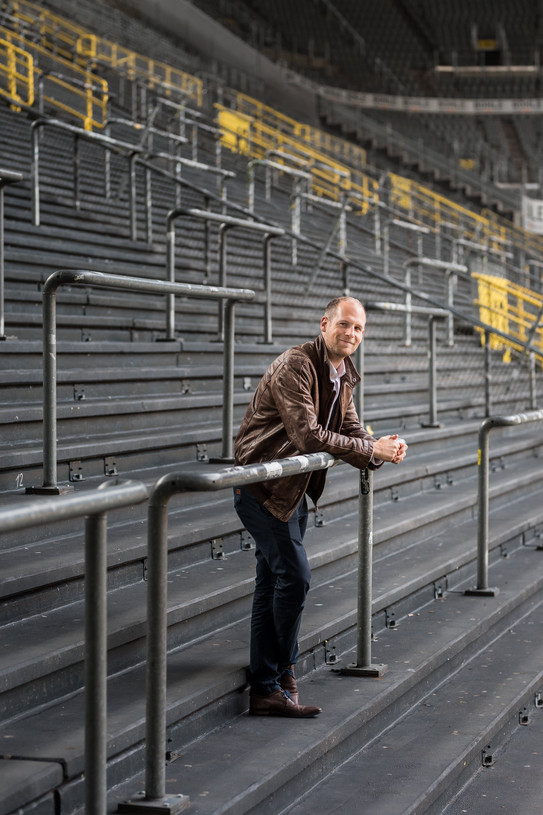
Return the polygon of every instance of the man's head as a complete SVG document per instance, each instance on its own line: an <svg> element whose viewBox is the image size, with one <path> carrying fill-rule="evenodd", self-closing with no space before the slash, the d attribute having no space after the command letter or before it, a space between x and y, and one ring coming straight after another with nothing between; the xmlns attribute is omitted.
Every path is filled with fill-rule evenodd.
<svg viewBox="0 0 543 815"><path fill-rule="evenodd" d="M364 334L366 319L366 313L360 301L351 297L343 296L335 298L328 303L320 325L322 334L328 353L330 361L337 368L342 360L356 351Z"/></svg>

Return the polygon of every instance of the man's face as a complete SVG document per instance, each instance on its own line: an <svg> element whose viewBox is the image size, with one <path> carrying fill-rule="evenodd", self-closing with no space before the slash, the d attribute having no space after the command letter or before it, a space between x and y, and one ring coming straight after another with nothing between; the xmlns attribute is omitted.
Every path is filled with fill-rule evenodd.
<svg viewBox="0 0 543 815"><path fill-rule="evenodd" d="M366 318L365 312L361 305L355 300L344 300L339 303L331 318L324 315L321 320L321 330L328 352L330 362L337 367L345 357L349 356L356 351L364 333Z"/></svg>

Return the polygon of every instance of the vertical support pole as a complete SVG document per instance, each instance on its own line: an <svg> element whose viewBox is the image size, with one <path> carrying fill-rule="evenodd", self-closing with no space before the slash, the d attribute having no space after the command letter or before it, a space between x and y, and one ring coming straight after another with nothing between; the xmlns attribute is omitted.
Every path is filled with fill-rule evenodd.
<svg viewBox="0 0 543 815"><path fill-rule="evenodd" d="M234 352L235 330L235 300L229 300L224 305L225 326L224 337L224 363L223 386L223 406L222 459L229 462L233 460L233 413L234 391Z"/></svg>
<svg viewBox="0 0 543 815"><path fill-rule="evenodd" d="M129 157L129 209L130 227L131 239L136 242L137 238L137 223L136 200L137 195L136 184L136 170L137 154L133 152Z"/></svg>
<svg viewBox="0 0 543 815"><path fill-rule="evenodd" d="M43 464L44 471L43 486L49 488L57 486L57 437L56 414L57 410L56 397L57 362L56 333L56 290L43 292L43 455L44 459Z"/></svg>
<svg viewBox="0 0 543 815"><path fill-rule="evenodd" d="M105 815L107 808L107 783L106 776L107 754L107 553L107 517L104 512L88 517L85 524L85 679L85 814L90 815Z"/></svg>
<svg viewBox="0 0 543 815"><path fill-rule="evenodd" d="M456 275L449 269L446 274L447 278L447 303L452 309L454 302L454 292L456 284ZM454 346L454 316L452 310L447 317L447 344L450 348Z"/></svg>
<svg viewBox="0 0 543 815"><path fill-rule="evenodd" d="M151 170L147 166L145 169L145 208L146 230L146 238L149 245L152 241L152 189Z"/></svg>
<svg viewBox="0 0 543 815"><path fill-rule="evenodd" d="M410 291L406 291L405 296L404 336L404 344L409 347L412 343L412 331L411 329L412 325L411 321L412 307L412 295ZM405 268L405 285L410 288L411 285L411 269L408 264Z"/></svg>
<svg viewBox="0 0 543 815"><path fill-rule="evenodd" d="M148 589L147 618L148 624L147 639L146 692L146 800L154 800L165 796L166 713L167 663L167 600L168 512L167 500L160 491L155 490L155 494L149 504L148 533Z"/></svg>
<svg viewBox="0 0 543 815"><path fill-rule="evenodd" d="M171 283L175 282L175 233L174 218L169 215L167 221L167 243L166 250L167 272L167 280ZM175 340L175 294L172 292L166 295L166 340Z"/></svg>
<svg viewBox="0 0 543 815"><path fill-rule="evenodd" d="M388 276L389 258L389 224L385 223L383 230L383 274Z"/></svg>
<svg viewBox="0 0 543 815"><path fill-rule="evenodd" d="M265 292L264 315L264 343L268 344L272 344L272 279L271 256L271 241L273 236L266 234L264 238L264 284Z"/></svg>
<svg viewBox="0 0 543 815"><path fill-rule="evenodd" d="M537 410L537 394L536 371L536 360L534 352L530 352L529 357L529 369L530 391L530 410Z"/></svg>
<svg viewBox="0 0 543 815"><path fill-rule="evenodd" d="M421 426L429 427L439 427L441 426L437 419L437 375L436 371L437 367L436 362L436 316L430 315L428 323L428 347L429 369L429 381L428 385L429 405L429 421Z"/></svg>
<svg viewBox="0 0 543 815"><path fill-rule="evenodd" d="M489 432L492 426L492 419L486 419L482 424L479 431L478 464L478 501L477 546L477 587L465 590L464 594L468 596L496 596L500 590L488 587L488 535L489 523L488 519L489 505Z"/></svg>
<svg viewBox="0 0 543 815"><path fill-rule="evenodd" d="M376 205L374 212L374 230L375 246L375 250L377 254L381 254L381 237L380 228L381 220L379 206Z"/></svg>
<svg viewBox="0 0 543 815"><path fill-rule="evenodd" d="M355 404L360 424L364 425L364 369L365 363L364 340L362 339L356 352L356 366L361 379L361 381L356 389L355 396Z"/></svg>
<svg viewBox="0 0 543 815"><path fill-rule="evenodd" d="M254 200L255 178L255 165L253 161L248 164L247 176L248 180L248 209L250 212L254 212Z"/></svg>
<svg viewBox="0 0 543 815"><path fill-rule="evenodd" d="M490 417L492 410L492 405L491 386L492 382L491 363L491 356L490 337L489 332L483 331L484 351L484 377L485 399L485 417Z"/></svg>
<svg viewBox="0 0 543 815"><path fill-rule="evenodd" d="M77 212L80 210L81 198L81 183L80 179L81 173L81 165L80 142L77 133L74 137L74 153L73 162L74 184L74 206Z"/></svg>
<svg viewBox="0 0 543 815"><path fill-rule="evenodd" d="M293 201L291 204L291 226L294 236L299 236L301 229L301 193L299 187L300 182L296 181L295 191L293 197ZM297 266L297 237L293 237L291 245L292 257L292 265Z"/></svg>
<svg viewBox="0 0 543 815"><path fill-rule="evenodd" d="M0 181L0 340L6 340L5 329L5 292L4 251L4 185L2 181Z"/></svg>
<svg viewBox="0 0 543 815"><path fill-rule="evenodd" d="M225 287L227 279L227 234L229 226L225 224L221 224L219 228L218 246L219 256L219 286ZM224 300L218 300L218 340L224 343L225 335L225 305Z"/></svg>
<svg viewBox="0 0 543 815"><path fill-rule="evenodd" d="M373 472L367 469L360 472L359 495L358 550L358 595L357 618L357 663L342 668L341 673L347 675L381 677L387 669L387 665L371 663L371 654L372 590L373 521Z"/></svg>
<svg viewBox="0 0 543 815"><path fill-rule="evenodd" d="M36 122L31 126L32 148L32 163L31 167L32 189L32 221L34 226L40 226L40 197L39 174L39 130L40 122Z"/></svg>

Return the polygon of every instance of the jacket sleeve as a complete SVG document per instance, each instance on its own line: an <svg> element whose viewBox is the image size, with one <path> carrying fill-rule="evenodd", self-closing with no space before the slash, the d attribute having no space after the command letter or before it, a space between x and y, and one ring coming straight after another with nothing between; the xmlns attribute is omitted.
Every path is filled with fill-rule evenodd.
<svg viewBox="0 0 543 815"><path fill-rule="evenodd" d="M270 382L271 392L285 428L289 440L299 453L327 452L360 469L371 466L374 440L357 421L359 433L350 435L325 430L319 422L315 407L318 396L318 385L314 369L308 360L298 365L286 364L279 366ZM354 430L353 422L356 412L353 405L349 412L349 425Z"/></svg>

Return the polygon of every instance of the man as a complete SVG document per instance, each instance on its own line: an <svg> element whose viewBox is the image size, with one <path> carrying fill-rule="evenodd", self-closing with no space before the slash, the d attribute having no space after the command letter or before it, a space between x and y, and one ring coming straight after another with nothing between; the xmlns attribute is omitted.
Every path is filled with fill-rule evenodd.
<svg viewBox="0 0 543 815"><path fill-rule="evenodd" d="M395 434L375 440L360 424L353 404L352 393L360 378L350 358L360 344L365 330L366 314L362 304L353 297L337 297L329 303L320 322L321 336L284 352L271 364L257 387L234 444L236 464L244 465L315 452L328 452L360 469L377 468L386 461L400 463L406 455L407 445ZM274 715L307 718L322 712L320 707L300 705L294 669L298 656L298 636L303 608L310 583L310 570L303 542L307 521L306 492L316 505L325 485L326 469L234 489L234 505L240 519L255 540L257 566L251 625L250 658L250 713L254 715Z"/></svg>

